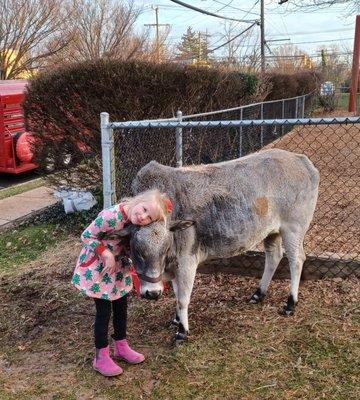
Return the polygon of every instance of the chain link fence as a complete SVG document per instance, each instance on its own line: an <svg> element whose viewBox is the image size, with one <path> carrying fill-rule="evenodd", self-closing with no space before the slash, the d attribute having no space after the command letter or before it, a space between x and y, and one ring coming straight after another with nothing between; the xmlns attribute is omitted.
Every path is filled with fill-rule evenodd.
<svg viewBox="0 0 360 400"><path fill-rule="evenodd" d="M182 131L180 127L171 131L166 123L170 123L182 121L214 121L286 119L303 118L308 110L312 110L316 96L314 92L309 94L293 98L253 104L245 106L205 113L183 116L181 111L177 111L177 117L158 120L134 121L130 128L103 129L102 149L104 161L109 153L109 161L105 161L104 186L105 204L108 205L120 198L130 194L131 183L137 171L149 161L154 160L167 165L176 166L204 163L211 163L241 157L256 150L284 135L293 128L289 123L281 126L259 125L245 125L229 127L217 126L217 129L202 127L202 129L190 128ZM115 128L113 123L110 127L108 118L104 117L101 127ZM163 122L163 126L157 125L155 130L152 126L144 126L148 123Z"/></svg>
<svg viewBox="0 0 360 400"><path fill-rule="evenodd" d="M263 148L279 148L307 155L319 170L321 177L318 202L313 221L305 239L305 250L312 260L312 266L328 276L360 275L360 117L315 119L304 118L306 108L299 98L289 108L280 102L272 102L268 105L256 105L249 109L244 107L210 114L182 117L179 113L177 119L109 123L107 114L102 114L104 185L104 198L106 207L126 195L131 195L131 182L140 168L152 160L171 166L218 162L242 156ZM289 110L285 118L275 119L276 112L281 108L281 116L284 110ZM296 116L290 119L290 108ZM265 118L270 114L274 119ZM258 118L248 120L249 116Z"/></svg>

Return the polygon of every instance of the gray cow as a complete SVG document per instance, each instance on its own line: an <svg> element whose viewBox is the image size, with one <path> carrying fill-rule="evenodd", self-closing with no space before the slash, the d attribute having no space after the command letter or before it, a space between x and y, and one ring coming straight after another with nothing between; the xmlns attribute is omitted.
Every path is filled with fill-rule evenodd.
<svg viewBox="0 0 360 400"><path fill-rule="evenodd" d="M317 170L306 156L277 149L263 151L230 161L213 164L173 168L151 161L140 170L133 182L133 192L138 193L155 187L168 194L174 204L171 222L156 222L144 227L133 227L131 238L131 252L142 284L141 295L149 299L157 299L163 292L163 280L171 279L177 300L176 319L179 328L175 338L177 342L185 340L188 332L188 309L197 267L202 262L209 259L231 257L252 249L262 241L265 247L265 269L258 288L250 299L250 303L257 303L264 298L273 275L283 255L282 243L290 264L291 280L290 294L284 309L285 314L292 314L297 302L300 277L305 257L303 246L304 237L312 219L318 195L319 175Z"/></svg>

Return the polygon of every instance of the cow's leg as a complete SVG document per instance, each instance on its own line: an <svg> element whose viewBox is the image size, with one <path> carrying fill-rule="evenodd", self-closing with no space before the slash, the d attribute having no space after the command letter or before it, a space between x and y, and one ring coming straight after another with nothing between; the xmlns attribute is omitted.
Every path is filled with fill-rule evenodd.
<svg viewBox="0 0 360 400"><path fill-rule="evenodd" d="M283 254L282 244L282 240L280 234L272 234L267 237L264 241L265 253L265 265L264 270L259 286L251 297L249 303L254 304L261 302L264 298L267 292L269 285L278 265L282 258Z"/></svg>
<svg viewBox="0 0 360 400"><path fill-rule="evenodd" d="M178 306L176 306L176 312L174 317L171 321L171 324L177 326L179 326L180 319L179 316ZM176 279L173 279L172 282L173 290L176 298L178 298L178 287Z"/></svg>
<svg viewBox="0 0 360 400"><path fill-rule="evenodd" d="M195 257L183 257L185 258L179 261L179 266L176 274L175 281L175 285L177 288L177 293L175 293L177 298L177 306L176 311L179 319L178 332L175 334L174 341L175 344L179 344L185 341L187 337L189 329L188 318L188 308L193 287L194 283L197 265L198 264Z"/></svg>
<svg viewBox="0 0 360 400"><path fill-rule="evenodd" d="M285 250L289 263L291 280L290 293L287 302L282 311L282 314L287 315L291 315L295 312L295 307L298 301L298 293L301 274L303 266L306 256L303 247L303 242L305 233L293 227L289 229L284 229L282 236Z"/></svg>

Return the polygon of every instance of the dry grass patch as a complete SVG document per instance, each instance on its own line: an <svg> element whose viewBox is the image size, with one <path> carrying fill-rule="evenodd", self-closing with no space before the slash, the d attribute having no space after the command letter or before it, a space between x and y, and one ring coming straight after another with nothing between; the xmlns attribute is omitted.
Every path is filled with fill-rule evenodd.
<svg viewBox="0 0 360 400"><path fill-rule="evenodd" d="M175 329L168 325L174 311L175 300L171 293L156 302L148 302L132 297L129 308L129 338L135 346L147 355L146 363L136 366L122 365L126 372L119 378L105 379L91 370L91 360L93 356L92 327L94 312L92 301L82 297L69 284L79 248L78 238L70 238L35 261L12 272L3 273L0 283L1 306L0 319L0 365L1 399L167 399L318 399L325 398L354 400L360 398L358 380L360 354L359 281L355 279L332 279L302 282L300 293L300 304L294 317L285 318L277 314L287 296L289 281L274 281L266 301L260 306L247 305L247 301L257 283L257 279L228 275L199 275L196 280L189 316L192 329L189 343L179 348L171 348L170 341Z"/></svg>

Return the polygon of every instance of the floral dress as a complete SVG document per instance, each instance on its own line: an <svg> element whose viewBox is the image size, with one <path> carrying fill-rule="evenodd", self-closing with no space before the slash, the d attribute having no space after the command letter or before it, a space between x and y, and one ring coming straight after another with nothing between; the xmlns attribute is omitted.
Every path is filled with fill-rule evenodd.
<svg viewBox="0 0 360 400"><path fill-rule="evenodd" d="M125 257L128 253L126 246L118 240L109 240L104 238L106 235L122 229L127 221L127 216L123 209L123 204L119 204L101 211L96 218L84 231L81 236L83 246L78 259L76 265L72 280L72 284L84 294L90 297L96 298L100 298L112 301L117 299L125 295L132 290L133 284L131 274L131 263L128 264L123 261L129 259ZM104 265L102 261L101 254L105 249L109 249L115 257L117 268L114 274L103 273Z"/></svg>

